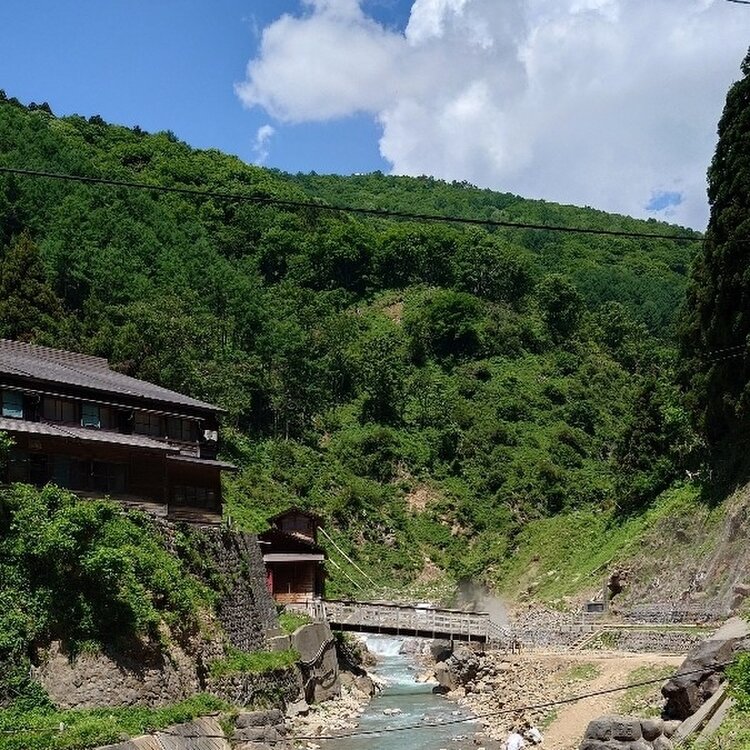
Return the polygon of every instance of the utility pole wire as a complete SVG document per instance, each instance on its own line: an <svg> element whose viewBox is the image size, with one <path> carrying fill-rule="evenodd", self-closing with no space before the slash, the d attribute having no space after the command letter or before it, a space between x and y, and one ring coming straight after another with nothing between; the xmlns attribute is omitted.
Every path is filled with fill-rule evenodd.
<svg viewBox="0 0 750 750"><path fill-rule="evenodd" d="M308 740L312 741L342 739L407 731L439 728L458 724L471 723L482 719L522 713L531 710L540 710L575 703L589 698L607 695L695 674L703 674L706 670L705 666L700 668L672 674L562 698L557 700L509 707L441 722L433 722L386 727L378 729L364 730L360 729L338 735L292 735L278 739L264 739L265 744L285 743L291 741ZM186 739L227 739L225 735L190 734L174 732L167 729L162 730L154 729L150 733L179 737ZM51 727L42 728L25 727L12 730L0 729L0 734L13 734L21 732L55 734L62 731L68 731L68 726L61 730ZM734 661L726 661L712 665L712 669L719 670L731 665Z"/></svg>
<svg viewBox="0 0 750 750"><path fill-rule="evenodd" d="M342 205L331 205L320 202L296 200L186 188L112 179L0 166L0 173L26 177L51 179L81 183L176 194L253 203L260 205L271 205L287 208L326 211L364 215L382 218L408 219L426 222L449 223L474 226L541 231L633 239L664 240L682 242L702 242L705 238L701 235L658 234L646 232L542 224L489 219L480 219L432 214L426 214Z"/></svg>
<svg viewBox="0 0 750 750"><path fill-rule="evenodd" d="M355 587L357 589L364 592L364 587L358 582L354 579L334 560L330 557L328 557L327 562L329 562L347 578Z"/></svg>
<svg viewBox="0 0 750 750"><path fill-rule="evenodd" d="M323 528L318 529L333 545L338 552L360 573L366 578L373 587L377 587L372 578L359 567L339 546Z"/></svg>

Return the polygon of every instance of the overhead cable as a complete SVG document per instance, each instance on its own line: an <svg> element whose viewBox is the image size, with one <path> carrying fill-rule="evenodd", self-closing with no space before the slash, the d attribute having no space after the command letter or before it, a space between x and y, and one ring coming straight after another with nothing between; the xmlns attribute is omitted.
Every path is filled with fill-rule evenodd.
<svg viewBox="0 0 750 750"><path fill-rule="evenodd" d="M145 183L123 180L0 166L0 173L35 178L44 178L90 184L167 193L276 206L286 208L313 210L364 215L382 218L409 219L419 221L512 229L554 232L633 239L664 240L683 242L703 242L704 236L688 235L662 234L635 231L553 225L492 219L483 219L431 214L426 214L355 206L335 205L320 202L285 199L267 196L260 196Z"/></svg>
<svg viewBox="0 0 750 750"><path fill-rule="evenodd" d="M603 689L543 703L528 704L447 720L443 722L425 722L400 726L389 726L384 728L367 730L358 730L337 735L293 735L278 739L263 739L266 744L303 740L310 741L344 739L423 729L432 729L459 724L470 723L484 719L506 715L521 714L527 711L547 709L605 695L660 683L670 680L692 675L705 673L705 668L700 668ZM192 734L172 732L168 730L154 730L152 732L189 739L226 739L225 735ZM2 734L26 732L33 733L59 733L59 729L53 727L35 728L28 727L11 730L0 730ZM711 665L715 671L731 665L734 661L726 661Z"/></svg>

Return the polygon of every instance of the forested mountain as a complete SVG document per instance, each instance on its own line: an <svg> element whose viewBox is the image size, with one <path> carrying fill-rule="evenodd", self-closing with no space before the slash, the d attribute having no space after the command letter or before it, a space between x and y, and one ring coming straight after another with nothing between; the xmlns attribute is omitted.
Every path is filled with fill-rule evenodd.
<svg viewBox="0 0 750 750"><path fill-rule="evenodd" d="M243 469L227 486L228 511L243 528L259 528L269 513L295 502L324 513L337 540L383 583L412 578L430 561L458 576L495 581L518 532L528 520L578 507L623 514L640 509L681 474L695 443L672 376L675 323L696 242L621 238L368 217L325 210L0 174L0 335L104 355L123 371L219 404L228 409L225 450ZM55 117L45 105L28 107L0 96L0 166L251 196L507 221L690 235L687 230L425 178L295 176L250 166L220 152L193 150L173 135L109 125L99 118ZM350 585L332 569L334 591Z"/></svg>

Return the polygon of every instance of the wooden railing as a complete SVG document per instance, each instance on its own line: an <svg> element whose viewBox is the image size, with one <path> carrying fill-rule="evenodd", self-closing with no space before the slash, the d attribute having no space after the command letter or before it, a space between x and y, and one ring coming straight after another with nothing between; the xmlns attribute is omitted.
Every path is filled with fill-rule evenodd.
<svg viewBox="0 0 750 750"><path fill-rule="evenodd" d="M429 608L404 604L326 600L319 603L322 607L325 618L334 629L348 630L365 632L482 642L486 642L489 638L490 628L489 614L447 609Z"/></svg>

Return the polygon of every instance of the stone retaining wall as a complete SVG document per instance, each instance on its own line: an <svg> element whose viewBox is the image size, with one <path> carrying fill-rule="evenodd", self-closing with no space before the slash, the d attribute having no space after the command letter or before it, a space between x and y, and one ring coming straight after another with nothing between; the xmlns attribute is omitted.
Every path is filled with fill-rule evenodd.
<svg viewBox="0 0 750 750"><path fill-rule="evenodd" d="M220 678L208 678L205 690L233 705L242 707L255 706L285 706L298 700L303 695L303 682L300 670L296 665L286 668L258 674L245 674L233 675Z"/></svg>
<svg viewBox="0 0 750 750"><path fill-rule="evenodd" d="M582 649L612 649L633 652L660 653L685 653L705 638L705 633L690 631L643 629L645 630L608 628L592 624L564 626L556 629L545 629L514 631L512 635L525 649L568 650L581 641ZM587 635L592 635L601 629L601 635L587 643L582 642Z"/></svg>
<svg viewBox="0 0 750 750"><path fill-rule="evenodd" d="M62 708L92 708L100 706L130 706L134 705L161 706L182 700L200 691L201 687L195 660L174 644L166 652L157 646L149 646L136 641L129 645L120 645L116 650L111 647L100 653L83 653L72 659L64 650L60 642L53 642L44 654L42 665L34 670L36 678L40 681L54 703Z"/></svg>
<svg viewBox="0 0 750 750"><path fill-rule="evenodd" d="M221 597L217 610L218 617L229 641L234 647L246 651L262 650L267 644L267 633L278 629L278 619L275 606L266 584L266 573L261 550L255 535L233 531L223 528L208 527L199 529L191 528L184 529L201 558L201 568L194 571L207 585L220 590ZM172 524L164 524L161 529L173 538L176 530Z"/></svg>
<svg viewBox="0 0 750 750"><path fill-rule="evenodd" d="M590 722L579 750L671 750L674 746L671 738L680 722L665 722L660 719L640 719L628 716L611 715L601 717Z"/></svg>
<svg viewBox="0 0 750 750"><path fill-rule="evenodd" d="M598 628L588 625L571 625L558 628L544 628L512 631L512 636L526 648L553 649L568 649L586 635L594 632Z"/></svg>
<svg viewBox="0 0 750 750"><path fill-rule="evenodd" d="M595 649L600 648L615 649L629 652L664 653L685 654L704 639L705 634L697 632L685 631L624 630L613 630L604 630L600 637L594 640L588 648Z"/></svg>
<svg viewBox="0 0 750 750"><path fill-rule="evenodd" d="M172 642L166 647L133 639L129 644L106 644L102 653L78 655L75 659L65 652L63 644L56 642L37 654L35 673L56 704L64 708L135 705L159 706L177 702L206 688L208 662L223 656L224 648L219 639L209 641L196 634L180 644ZM199 528L183 526L155 518L153 524L171 553L182 558L195 574L220 593L217 615L229 644L244 651L259 651L268 647L268 633L278 630L278 620L274 604L266 586L266 574L261 552L255 536L219 528ZM272 678L267 678L262 687L253 688L249 683L240 693L249 695L271 690ZM282 695L291 690L284 676L276 691ZM181 532L187 537L190 554L180 548Z"/></svg>

